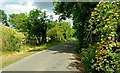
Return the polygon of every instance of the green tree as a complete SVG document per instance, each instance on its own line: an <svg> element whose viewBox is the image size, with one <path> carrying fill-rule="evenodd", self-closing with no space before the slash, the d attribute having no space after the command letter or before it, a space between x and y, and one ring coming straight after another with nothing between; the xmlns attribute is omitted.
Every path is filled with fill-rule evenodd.
<svg viewBox="0 0 120 73"><path fill-rule="evenodd" d="M19 14L10 14L9 17L9 21L13 27L20 31L21 32L27 32L27 26L29 26L28 23L28 17L25 13L21 13Z"/></svg>
<svg viewBox="0 0 120 73"><path fill-rule="evenodd" d="M5 11L0 9L0 22L3 22L1 23L7 26L9 26L7 19L7 14L4 12Z"/></svg>
<svg viewBox="0 0 120 73"><path fill-rule="evenodd" d="M40 44L40 37L42 37L42 43L45 43L46 41L46 28L47 30L46 22L46 18L47 18L45 10L44 12L43 12L37 9L33 9L35 10L31 10L29 14L29 18L30 30L33 35L34 38L35 36L38 41L38 44Z"/></svg>
<svg viewBox="0 0 120 73"><path fill-rule="evenodd" d="M72 25L67 22L61 22L60 21L59 26L61 26L61 28L62 28L64 32L63 33L64 39L68 40L72 38L75 31L71 26Z"/></svg>
<svg viewBox="0 0 120 73"><path fill-rule="evenodd" d="M80 46L80 48L87 46L86 45L85 43L90 43L87 41L86 40L90 39L86 37L90 36L89 35L89 30L86 30L90 28L88 26L89 24L88 19L89 21L91 13L93 10L95 6L96 8L97 3L93 2L57 2L53 4L55 5L54 10L55 13L60 15L59 19L62 20L60 19L72 18L73 20L73 28L77 30L76 33L77 36L80 42L83 42L79 44Z"/></svg>
<svg viewBox="0 0 120 73"><path fill-rule="evenodd" d="M52 21L54 22L50 22L47 26L48 26L47 33L49 37L50 37L52 41L57 41L70 40L72 38L75 31L75 30L71 28L71 25L67 22L60 22Z"/></svg>
<svg viewBox="0 0 120 73"><path fill-rule="evenodd" d="M20 32L25 32L23 33L27 36L28 42L29 43L33 43L37 45L41 45L39 44L41 43L45 43L46 41L46 32L47 26L46 25L47 19L46 21L47 15L46 17L46 12L42 12L42 11L38 9L34 9L30 11L28 15L24 13L16 14L11 14L9 20L11 24L12 24L14 28L18 29ZM42 38L42 42L41 41L41 36Z"/></svg>
<svg viewBox="0 0 120 73"><path fill-rule="evenodd" d="M48 22L46 12L44 11L41 17L42 27L42 43L46 43L46 36L47 24Z"/></svg>
<svg viewBox="0 0 120 73"><path fill-rule="evenodd" d="M56 25L56 26L48 30L47 35L48 33L48 35L51 39L51 41L59 41L63 40L63 31L60 26Z"/></svg>

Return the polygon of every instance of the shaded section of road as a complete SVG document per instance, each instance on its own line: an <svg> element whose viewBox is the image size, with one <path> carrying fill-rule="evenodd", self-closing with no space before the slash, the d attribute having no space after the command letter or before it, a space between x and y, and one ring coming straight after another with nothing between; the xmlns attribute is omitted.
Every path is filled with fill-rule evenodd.
<svg viewBox="0 0 120 73"><path fill-rule="evenodd" d="M70 41L57 46L55 46L46 50L39 52L36 53L17 62L8 66L2 70L5 71L76 71L76 69L69 69L68 67L70 63L70 57L72 57L73 53L73 49L74 49L77 43L77 42L75 39L74 41Z"/></svg>

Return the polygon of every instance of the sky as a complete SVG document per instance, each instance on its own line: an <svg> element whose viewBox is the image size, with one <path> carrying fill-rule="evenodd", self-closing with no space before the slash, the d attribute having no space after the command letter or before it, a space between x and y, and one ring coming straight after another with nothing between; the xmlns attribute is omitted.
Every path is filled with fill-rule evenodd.
<svg viewBox="0 0 120 73"><path fill-rule="evenodd" d="M47 1L40 0L42 1L38 0L40 1L36 0L0 0L0 9L4 10L6 14L18 13L16 14L21 13L29 13L30 10L38 8L39 9L43 11L45 10L47 15L53 15L53 20L57 20L59 16L60 15L55 15L55 13L53 11L54 5L53 7L53 2L49 1L49 2L46 0ZM72 24L72 20L70 19L65 20Z"/></svg>

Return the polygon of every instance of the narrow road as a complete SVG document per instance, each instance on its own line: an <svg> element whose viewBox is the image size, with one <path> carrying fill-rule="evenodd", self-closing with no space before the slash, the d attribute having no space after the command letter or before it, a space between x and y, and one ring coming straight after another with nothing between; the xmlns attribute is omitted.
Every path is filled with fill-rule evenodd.
<svg viewBox="0 0 120 73"><path fill-rule="evenodd" d="M72 57L73 53L73 49L75 48L77 41L73 40L75 41L70 41L59 45L57 46L52 47L46 50L39 52L36 53L32 55L22 59L23 60L18 61L15 63L10 65L3 69L3 71L76 71L76 69L69 69L70 59Z"/></svg>

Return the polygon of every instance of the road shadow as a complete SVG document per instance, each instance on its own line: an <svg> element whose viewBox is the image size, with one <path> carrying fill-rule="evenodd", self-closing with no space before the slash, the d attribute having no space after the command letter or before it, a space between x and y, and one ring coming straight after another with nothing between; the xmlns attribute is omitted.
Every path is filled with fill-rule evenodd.
<svg viewBox="0 0 120 73"><path fill-rule="evenodd" d="M76 40L72 40L74 41L70 41L57 46L51 47L53 48L48 49L48 51L56 51L52 54L65 53L69 53L73 55L72 58L69 58L70 62L71 61L67 67L67 69L71 70L72 72L72 70L75 71L76 69L77 72L75 73L87 73L85 72L84 72L82 64L80 63L81 57L80 59L80 55L76 55L76 53L74 51L75 47L76 48L78 41Z"/></svg>
<svg viewBox="0 0 120 73"><path fill-rule="evenodd" d="M76 60L76 57L74 55L75 55L74 49L76 48L78 42L77 40L72 40L73 41L66 42L56 46L51 47L51 48L47 49L46 47L45 49L47 49L46 52L49 52L50 51L50 52L53 51L53 53L52 54L56 55L56 54L59 54L59 53L69 53L69 54L74 54L73 56L73 58L69 58L70 61L73 61ZM80 66L81 64L78 64L78 62L75 61L75 62L70 62L69 65L67 67L70 70L72 69L75 68L75 71L76 69L79 69L80 71L76 73L84 73L82 70L82 69L80 70L81 66ZM41 51L41 49L37 49L35 50L35 49L31 51ZM80 62L80 61L79 62ZM74 71L74 70L73 71Z"/></svg>
<svg viewBox="0 0 120 73"><path fill-rule="evenodd" d="M81 54L82 56L81 52L80 54L74 54L72 58L69 58L71 61L67 68L69 69L73 69L74 68L78 71L80 72L78 73L89 73L85 71L81 62L81 56L82 58Z"/></svg>
<svg viewBox="0 0 120 73"><path fill-rule="evenodd" d="M52 47L46 50L51 51L57 51L52 54L62 53L74 53L74 50L77 44L77 40L74 40L67 42L53 47Z"/></svg>

